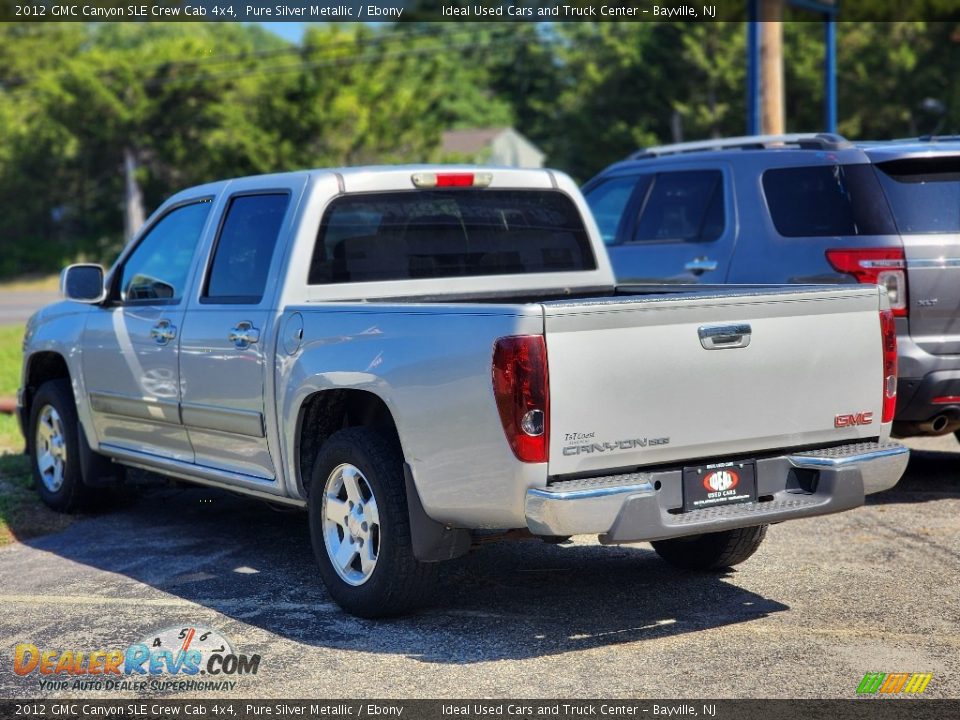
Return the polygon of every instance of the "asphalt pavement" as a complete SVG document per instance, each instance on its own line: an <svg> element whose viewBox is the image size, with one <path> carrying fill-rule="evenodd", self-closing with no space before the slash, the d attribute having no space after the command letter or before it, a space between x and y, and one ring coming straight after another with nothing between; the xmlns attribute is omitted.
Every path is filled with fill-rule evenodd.
<svg viewBox="0 0 960 720"><path fill-rule="evenodd" d="M0 292L0 325L18 324L23 323L36 311L47 304L57 301L59 297L58 292L29 290L31 291L6 291Z"/></svg>
<svg viewBox="0 0 960 720"><path fill-rule="evenodd" d="M852 512L776 525L757 554L732 573L690 574L671 569L647 545L607 548L587 536L558 547L530 541L490 545L446 567L432 606L409 618L377 622L347 617L328 597L314 571L305 515L275 511L260 503L209 489L153 487L135 493L111 512L80 519L63 532L0 549L0 697L130 697L137 692L40 691L36 674L20 677L11 672L15 645L30 642L42 648L97 650L123 648L166 627L217 629L238 652L262 656L258 674L237 677L233 697L417 698L422 697L660 697L775 697L852 698L865 672L932 672L926 697L957 697L960 686L960 445L951 437L920 442L901 485Z"/></svg>

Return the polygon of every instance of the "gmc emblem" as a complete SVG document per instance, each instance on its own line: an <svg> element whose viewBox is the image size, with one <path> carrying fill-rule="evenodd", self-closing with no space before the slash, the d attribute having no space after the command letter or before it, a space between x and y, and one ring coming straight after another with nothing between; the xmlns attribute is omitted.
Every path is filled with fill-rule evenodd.
<svg viewBox="0 0 960 720"><path fill-rule="evenodd" d="M839 414L835 416L834 424L835 428L843 428L858 425L870 425L873 421L873 412L863 412L855 414Z"/></svg>

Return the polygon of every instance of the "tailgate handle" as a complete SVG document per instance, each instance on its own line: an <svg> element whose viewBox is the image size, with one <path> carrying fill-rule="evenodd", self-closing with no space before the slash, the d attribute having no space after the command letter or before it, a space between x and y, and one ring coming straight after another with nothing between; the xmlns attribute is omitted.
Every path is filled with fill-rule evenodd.
<svg viewBox="0 0 960 720"><path fill-rule="evenodd" d="M708 350L730 349L747 347L751 341L752 328L748 323L733 323L729 324L703 325L698 328L698 333L702 347Z"/></svg>

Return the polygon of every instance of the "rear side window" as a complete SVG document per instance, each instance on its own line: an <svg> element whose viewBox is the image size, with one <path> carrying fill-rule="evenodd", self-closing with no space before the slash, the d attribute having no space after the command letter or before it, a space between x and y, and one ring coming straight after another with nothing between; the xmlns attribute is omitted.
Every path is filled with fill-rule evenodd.
<svg viewBox="0 0 960 720"><path fill-rule="evenodd" d="M644 186L651 180L649 175L635 175L610 178L593 187L585 197L598 224L604 244L611 245L618 241L617 233L625 210L635 192L645 193Z"/></svg>
<svg viewBox="0 0 960 720"><path fill-rule="evenodd" d="M891 206L897 226L903 234L960 233L960 157L940 157L910 159L887 162L877 165L881 183Z"/></svg>
<svg viewBox="0 0 960 720"><path fill-rule="evenodd" d="M663 242L667 241L706 242L716 240L723 234L725 222L724 215L723 176L719 170L682 171L657 174L642 206L632 240L636 242Z"/></svg>
<svg viewBox="0 0 960 720"><path fill-rule="evenodd" d="M770 169L764 172L762 178L763 189L774 226L779 234L786 237L811 237L895 234L896 230L872 165L824 165Z"/></svg>
<svg viewBox="0 0 960 720"><path fill-rule="evenodd" d="M238 196L232 199L226 213L215 249L204 298L212 302L256 304L262 299L274 250L289 200L289 195L285 193Z"/></svg>
<svg viewBox="0 0 960 720"><path fill-rule="evenodd" d="M570 198L556 191L468 189L463 190L411 191L345 195L332 201L323 218L307 281L312 285L424 278L445 278L492 275L593 270L596 264L580 214Z"/></svg>

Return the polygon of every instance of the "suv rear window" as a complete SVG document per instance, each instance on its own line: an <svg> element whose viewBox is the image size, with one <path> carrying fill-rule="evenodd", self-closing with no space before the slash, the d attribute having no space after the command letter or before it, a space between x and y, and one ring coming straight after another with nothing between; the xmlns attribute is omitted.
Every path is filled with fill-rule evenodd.
<svg viewBox="0 0 960 720"><path fill-rule="evenodd" d="M463 190L409 191L347 195L332 201L323 218L308 277L311 285L424 278L443 278L508 274L593 270L597 266L580 214L569 197L554 191L467 189Z"/></svg>
<svg viewBox="0 0 960 720"><path fill-rule="evenodd" d="M774 225L779 234L786 237L810 237L896 234L896 229L872 166L862 163L858 165L819 165L802 167L769 169L764 172L762 178L763 189Z"/></svg>
<svg viewBox="0 0 960 720"><path fill-rule="evenodd" d="M878 173L899 230L905 234L960 233L960 157L935 157L898 160L877 164Z"/></svg>

